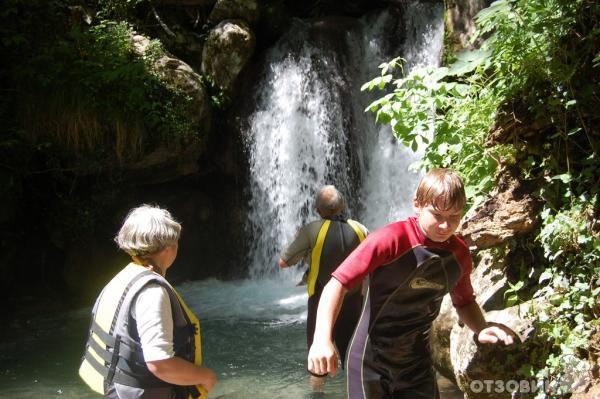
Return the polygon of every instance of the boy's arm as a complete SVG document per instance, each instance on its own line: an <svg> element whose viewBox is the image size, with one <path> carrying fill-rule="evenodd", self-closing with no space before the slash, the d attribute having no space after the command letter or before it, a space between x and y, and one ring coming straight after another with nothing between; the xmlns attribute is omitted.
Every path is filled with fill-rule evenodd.
<svg viewBox="0 0 600 399"><path fill-rule="evenodd" d="M484 344L489 343L496 343L500 341L507 345L513 344L516 334L507 327L497 324L493 324L486 322L480 307L475 301L462 307L457 307L456 310L460 320L468 326L477 336L479 342Z"/></svg>
<svg viewBox="0 0 600 399"><path fill-rule="evenodd" d="M332 330L339 313L345 295L348 291L337 279L331 278L324 288L319 303L316 319L316 324L313 343L309 351L308 360L308 368L310 372L319 375L324 375L328 373L332 376L335 375L338 365L338 356L332 341Z"/></svg>

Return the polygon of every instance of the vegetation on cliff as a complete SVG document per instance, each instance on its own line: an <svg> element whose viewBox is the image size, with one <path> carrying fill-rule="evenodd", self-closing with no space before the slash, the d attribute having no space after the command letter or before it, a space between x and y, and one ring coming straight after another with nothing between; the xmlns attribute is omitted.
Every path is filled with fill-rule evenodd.
<svg viewBox="0 0 600 399"><path fill-rule="evenodd" d="M396 136L414 149L423 145L425 153L419 167L451 166L459 170L465 178L471 206L484 201L499 173L509 168L518 170L522 179L537 188L535 195L542 205L540 228L525 243L531 251L543 253L543 258L521 266L521 281L513 285L508 294L512 303L536 298L542 305L536 316L535 348L528 364L523 365L520 372L523 377L558 378L573 365L560 361L562 355L574 355L597 366L599 357L600 315L600 204L598 198L600 167L598 162L600 89L598 83L600 67L600 4L592 0L499 0L480 12L476 18L479 39L484 39L479 49L456 54L446 67L402 73L402 59L396 59L381 66L382 75L364 85L364 89L391 88L391 92L369 105L380 123L390 123Z"/></svg>
<svg viewBox="0 0 600 399"><path fill-rule="evenodd" d="M16 269L22 265L22 247L37 248L28 257L27 278L32 292L51 293L64 292L61 267L65 263L62 249L88 234L94 234L98 221L105 218L107 206L113 206L123 183L122 164L140 159L142 154L168 142L171 148L191 143L197 135L197 128L189 117L191 101L188 95L165 83L150 66L162 50L159 41L153 41L143 57L135 54L132 41L133 27L123 19L109 19L102 3L69 0L37 1L7 0L0 10L3 66L0 70L3 87L0 97L0 116L3 124L0 139L0 205L1 247L0 270L5 277L1 285L3 294L9 297L17 290L15 282L26 280Z"/></svg>

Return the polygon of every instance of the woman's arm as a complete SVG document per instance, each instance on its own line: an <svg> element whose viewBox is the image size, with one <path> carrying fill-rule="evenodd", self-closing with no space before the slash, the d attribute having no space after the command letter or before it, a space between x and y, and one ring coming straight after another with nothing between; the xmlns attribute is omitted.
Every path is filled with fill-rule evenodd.
<svg viewBox="0 0 600 399"><path fill-rule="evenodd" d="M178 357L155 361L146 362L149 370L157 377L162 380L172 384L186 386L197 385L201 385L208 391L212 390L217 380L216 375L213 370L205 367L199 366Z"/></svg>
<svg viewBox="0 0 600 399"><path fill-rule="evenodd" d="M150 284L139 293L134 305L134 309L138 332L145 360L149 370L158 378L172 384L188 386L193 385L202 385L208 391L216 384L216 375L212 370L194 364L180 357L176 357L173 348L173 319L170 298L165 288L156 284Z"/></svg>

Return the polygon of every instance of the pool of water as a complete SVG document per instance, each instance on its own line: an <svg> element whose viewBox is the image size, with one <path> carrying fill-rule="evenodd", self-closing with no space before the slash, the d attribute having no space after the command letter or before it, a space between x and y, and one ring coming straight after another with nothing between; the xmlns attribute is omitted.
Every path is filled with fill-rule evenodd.
<svg viewBox="0 0 600 399"><path fill-rule="evenodd" d="M314 395L309 385L305 369L307 352L305 333L306 311L306 296L304 288L295 286L291 279L254 281L248 280L229 282L210 280L191 282L178 286L178 290L201 320L204 363L215 370L218 376L218 383L210 398L232 399L254 397L258 398L303 399L314 398L345 399L345 376L341 372L326 384L322 393ZM13 322L8 328L8 341L0 343L0 398L99 398L80 381L77 370L87 332L90 308L55 315L40 315L36 320L28 319ZM442 399L462 398L462 394L442 380Z"/></svg>

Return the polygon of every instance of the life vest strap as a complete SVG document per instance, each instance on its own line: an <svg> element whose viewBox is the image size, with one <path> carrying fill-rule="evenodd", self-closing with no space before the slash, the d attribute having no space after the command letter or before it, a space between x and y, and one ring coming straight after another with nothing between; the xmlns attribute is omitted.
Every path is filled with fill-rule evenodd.
<svg viewBox="0 0 600 399"><path fill-rule="evenodd" d="M103 343L110 347L114 347L116 343L115 337L106 332L96 321L95 319L92 319L91 327L90 328L92 333L93 333L98 336Z"/></svg>
<svg viewBox="0 0 600 399"><path fill-rule="evenodd" d="M133 387L148 388L172 386L170 384L152 375L146 378L133 377L135 376L129 374L127 370L119 369L115 369L112 373L112 383L118 383L124 385ZM96 371L108 381L111 374L111 370L99 363L97 359L88 352L85 353L85 358Z"/></svg>
<svg viewBox="0 0 600 399"><path fill-rule="evenodd" d="M91 348L101 359L108 363L111 362L112 358L112 352L110 352L107 348L103 348L95 339L90 339L88 343L88 346L89 344L88 350Z"/></svg>
<svg viewBox="0 0 600 399"><path fill-rule="evenodd" d="M107 383L110 384L112 383L116 368L119 358L120 338L117 334L115 341L115 345L113 349L112 356L106 379Z"/></svg>
<svg viewBox="0 0 600 399"><path fill-rule="evenodd" d="M95 370L105 378L107 378L106 377L108 373L108 368L101 364L99 362L93 355L91 355L89 351L85 351L84 357Z"/></svg>

